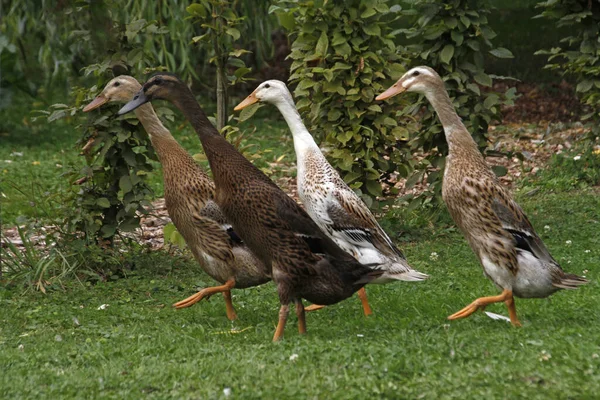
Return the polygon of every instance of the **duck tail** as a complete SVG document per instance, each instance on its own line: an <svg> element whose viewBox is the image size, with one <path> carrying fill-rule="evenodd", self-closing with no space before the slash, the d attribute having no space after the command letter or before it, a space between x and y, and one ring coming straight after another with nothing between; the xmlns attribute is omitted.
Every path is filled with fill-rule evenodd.
<svg viewBox="0 0 600 400"><path fill-rule="evenodd" d="M385 272L381 279L380 278L380 283L384 283L389 282L394 280L415 282L416 281L422 281L428 279L429 275L420 272L415 270L411 267L404 261L402 262L394 262L390 264L384 268Z"/></svg>
<svg viewBox="0 0 600 400"><path fill-rule="evenodd" d="M430 275L411 269L411 270L399 273L385 274L384 279L388 277L395 280L406 281L422 281L428 279Z"/></svg>
<svg viewBox="0 0 600 400"><path fill-rule="evenodd" d="M553 283L553 287L554 286L561 289L577 289L577 288L590 282L587 279L574 274L570 274L564 273L560 278L558 282Z"/></svg>
<svg viewBox="0 0 600 400"><path fill-rule="evenodd" d="M371 270L359 277L360 278L353 283L356 285L360 285L361 287L377 279L383 275L385 271L381 270Z"/></svg>

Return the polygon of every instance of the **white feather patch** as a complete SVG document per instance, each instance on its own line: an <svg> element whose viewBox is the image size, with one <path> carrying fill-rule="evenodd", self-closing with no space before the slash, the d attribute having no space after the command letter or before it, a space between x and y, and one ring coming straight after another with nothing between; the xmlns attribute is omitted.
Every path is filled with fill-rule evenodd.
<svg viewBox="0 0 600 400"><path fill-rule="evenodd" d="M485 314L490 318L494 320L503 320L509 322L510 322L510 318L507 317L502 315L486 311L485 310Z"/></svg>

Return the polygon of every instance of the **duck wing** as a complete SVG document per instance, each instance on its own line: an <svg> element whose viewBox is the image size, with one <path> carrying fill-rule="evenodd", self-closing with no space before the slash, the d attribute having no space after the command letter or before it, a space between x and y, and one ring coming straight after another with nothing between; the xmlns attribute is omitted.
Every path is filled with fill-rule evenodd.
<svg viewBox="0 0 600 400"><path fill-rule="evenodd" d="M192 221L200 233L196 235L194 239L203 252L216 259L225 263L230 263L234 261L234 255L231 248L237 243L241 244L241 240L233 231L231 225L224 223L224 218L215 220L210 215L214 210L207 210L205 206L200 212L192 212Z"/></svg>
<svg viewBox="0 0 600 400"><path fill-rule="evenodd" d="M276 211L279 218L287 223L289 228L298 236L302 238L308 245L312 253L317 254L326 254L343 260L349 257L353 260L355 259L334 243L319 227L306 212L292 199L286 195L276 197L277 205Z"/></svg>
<svg viewBox="0 0 600 400"><path fill-rule="evenodd" d="M522 209L503 188L496 186L495 192L491 200L491 208L500 221L503 229L512 235L515 242L516 248L531 253L537 258L548 263L557 264L542 241L539 237Z"/></svg>
<svg viewBox="0 0 600 400"><path fill-rule="evenodd" d="M391 257L398 257L404 260L406 259L403 253L393 243L389 237L380 226L373 215L365 204L350 189L346 190L335 189L332 194L327 203L327 212L331 222L329 225L331 230L337 233L354 246L374 248L386 256Z"/></svg>

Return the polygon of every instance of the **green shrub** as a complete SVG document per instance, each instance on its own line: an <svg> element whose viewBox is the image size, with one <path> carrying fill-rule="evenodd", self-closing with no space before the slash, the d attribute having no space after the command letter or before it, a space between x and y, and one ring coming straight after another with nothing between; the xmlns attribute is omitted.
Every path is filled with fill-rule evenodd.
<svg viewBox="0 0 600 400"><path fill-rule="evenodd" d="M587 125L590 129L589 140L598 140L600 136L600 45L598 39L600 32L600 4L594 1L582 0L552 0L537 4L543 11L536 17L550 19L556 21L557 28L568 28L571 34L560 41L561 45L548 50L541 50L535 53L548 55L548 63L545 68L558 71L564 76L577 83L576 90L582 103L590 107L591 111L581 118L588 121Z"/></svg>
<svg viewBox="0 0 600 400"><path fill-rule="evenodd" d="M88 243L111 243L116 235L124 231L131 231L139 227L140 215L147 213L151 191L144 178L153 170L152 161L158 161L148 136L133 114L115 120L115 115L120 105L107 105L85 117L77 128L83 131L77 145L85 159L85 167L74 166L64 175L81 189L68 200L70 206L65 208L65 231L70 232L83 232ZM74 88L72 105L56 104L46 113L49 122L66 117L80 118L78 112L81 106L88 102L103 89L105 85L113 76L126 73L139 76L155 63L153 55L138 46L137 36L159 35L167 32L156 28L156 24L137 19L124 27L115 22L105 33L112 44L113 52L106 55L104 61L85 67L85 73L96 77L97 84L90 88ZM172 112L166 108L159 108L158 113L171 118Z"/></svg>

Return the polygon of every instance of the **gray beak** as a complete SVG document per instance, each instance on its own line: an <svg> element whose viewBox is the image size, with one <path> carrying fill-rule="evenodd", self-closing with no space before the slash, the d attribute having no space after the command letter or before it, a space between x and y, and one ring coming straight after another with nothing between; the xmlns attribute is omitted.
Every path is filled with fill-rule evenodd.
<svg viewBox="0 0 600 400"><path fill-rule="evenodd" d="M133 99L126 104L118 111L118 115L122 115L130 112L134 110L140 106L150 101L150 98L146 97L145 93L144 92L142 88L134 97Z"/></svg>

